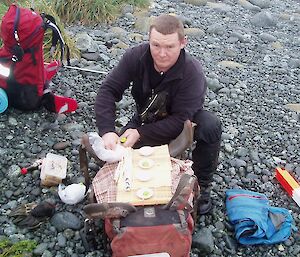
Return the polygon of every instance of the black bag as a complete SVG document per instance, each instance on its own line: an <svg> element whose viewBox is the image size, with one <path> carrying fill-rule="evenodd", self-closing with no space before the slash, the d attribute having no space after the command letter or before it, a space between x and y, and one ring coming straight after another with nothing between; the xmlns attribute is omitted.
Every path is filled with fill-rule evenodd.
<svg viewBox="0 0 300 257"><path fill-rule="evenodd" d="M168 114L166 107L167 102L168 92L164 91L161 91L150 98L148 102L143 109L139 112L139 116L143 124L144 123L151 123L162 119L166 117Z"/></svg>

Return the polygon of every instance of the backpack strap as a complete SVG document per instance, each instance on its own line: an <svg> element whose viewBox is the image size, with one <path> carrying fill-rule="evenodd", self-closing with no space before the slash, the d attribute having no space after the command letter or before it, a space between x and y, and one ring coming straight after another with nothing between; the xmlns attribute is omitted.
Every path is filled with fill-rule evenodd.
<svg viewBox="0 0 300 257"><path fill-rule="evenodd" d="M88 162L86 150L82 144L81 144L79 148L80 166L80 171L83 173L85 181L85 185L88 189L90 187L91 181L88 171Z"/></svg>
<svg viewBox="0 0 300 257"><path fill-rule="evenodd" d="M89 219L101 219L112 218L117 219L122 217L126 217L129 214L133 212L137 211L136 207L129 203L116 202L113 202L109 203L93 203L85 205L83 209Z"/></svg>
<svg viewBox="0 0 300 257"><path fill-rule="evenodd" d="M15 39L16 43L16 44L12 49L13 54L11 58L14 64L15 63L22 60L22 59L24 55L24 51L20 44L20 39L18 34L18 30L20 19L20 9L18 6L16 9L16 15L14 21L14 25L13 38Z"/></svg>
<svg viewBox="0 0 300 257"><path fill-rule="evenodd" d="M169 202L164 207L164 209L177 210L183 210L185 209L193 212L193 218L196 219L197 217L197 201L199 193L199 189L198 180L196 176L195 175L191 175L184 173L181 177L175 192L173 196ZM192 193L194 194L193 197L193 206L189 203L189 199Z"/></svg>
<svg viewBox="0 0 300 257"><path fill-rule="evenodd" d="M53 16L44 13L40 14L44 21L44 25L45 29L46 29L50 28L52 31L52 43L50 51L50 53L51 57L54 53L56 46L59 40L61 52L61 61L63 67L63 59L65 51L65 47L66 49L66 54L67 64L70 65L70 55L69 48L65 43L63 39L62 35L59 29L56 24L55 19Z"/></svg>

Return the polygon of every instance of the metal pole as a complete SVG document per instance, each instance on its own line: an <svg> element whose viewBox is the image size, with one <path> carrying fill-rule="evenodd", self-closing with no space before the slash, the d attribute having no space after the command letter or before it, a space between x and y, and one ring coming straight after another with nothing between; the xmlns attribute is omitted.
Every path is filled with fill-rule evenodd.
<svg viewBox="0 0 300 257"><path fill-rule="evenodd" d="M93 70L89 69L76 67L65 65L63 66L61 66L66 68L73 69L83 71L96 73L103 74L107 75L108 73L109 72L101 71Z"/></svg>
<svg viewBox="0 0 300 257"><path fill-rule="evenodd" d="M93 70L85 68L76 67L67 65L64 65L59 67L62 67L70 69L78 70L83 71L96 73L103 74L107 75L108 73L109 72L101 71ZM44 64L48 65L49 64L48 62L44 62Z"/></svg>

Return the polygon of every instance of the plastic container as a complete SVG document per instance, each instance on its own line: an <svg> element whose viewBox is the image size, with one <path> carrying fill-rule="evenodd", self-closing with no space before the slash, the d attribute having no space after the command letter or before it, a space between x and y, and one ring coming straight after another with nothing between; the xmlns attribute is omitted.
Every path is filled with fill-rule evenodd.
<svg viewBox="0 0 300 257"><path fill-rule="evenodd" d="M62 179L66 178L67 165L68 161L66 157L50 153L48 153L43 161L41 171L40 177L41 179L41 185L44 186L52 186L57 185L62 183Z"/></svg>
<svg viewBox="0 0 300 257"><path fill-rule="evenodd" d="M7 109L8 105L8 98L6 93L5 90L4 91L1 87L0 89L0 113L2 113Z"/></svg>

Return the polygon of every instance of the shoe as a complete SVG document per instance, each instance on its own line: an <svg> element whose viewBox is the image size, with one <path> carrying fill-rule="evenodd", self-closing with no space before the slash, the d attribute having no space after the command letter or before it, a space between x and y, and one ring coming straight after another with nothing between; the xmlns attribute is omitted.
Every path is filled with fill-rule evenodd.
<svg viewBox="0 0 300 257"><path fill-rule="evenodd" d="M29 215L25 217L25 218L17 220L14 220L14 223L18 226L22 228L26 228L30 230L36 229L37 228L48 220L48 217L40 217L38 218L31 215Z"/></svg>
<svg viewBox="0 0 300 257"><path fill-rule="evenodd" d="M76 110L78 106L76 100L71 98L66 97L57 95L54 95L55 109L56 113L60 114L63 113L67 113L72 112Z"/></svg>
<svg viewBox="0 0 300 257"><path fill-rule="evenodd" d="M12 210L9 214L10 218L11 217L28 216L32 210L36 207L37 207L37 204L35 203L30 203L26 204L23 204L19 206L18 206Z"/></svg>
<svg viewBox="0 0 300 257"><path fill-rule="evenodd" d="M47 89L48 90L44 90L44 94L42 100L42 105L48 110L59 114L64 113L68 113L76 111L78 105L76 100L71 98L58 95L56 95L51 92Z"/></svg>
<svg viewBox="0 0 300 257"><path fill-rule="evenodd" d="M45 201L43 201L31 210L30 214L34 217L47 217L49 218L53 216L55 212L55 204Z"/></svg>
<svg viewBox="0 0 300 257"><path fill-rule="evenodd" d="M210 212L212 208L211 192L211 188L209 187L204 187L204 188L200 190L200 196L198 200L198 214L202 215L206 214Z"/></svg>
<svg viewBox="0 0 300 257"><path fill-rule="evenodd" d="M34 229L38 227L54 215L55 211L55 205L52 203L45 201L39 204L33 203L23 204L19 206L12 210L9 216L12 217L14 223L19 226L23 228Z"/></svg>

